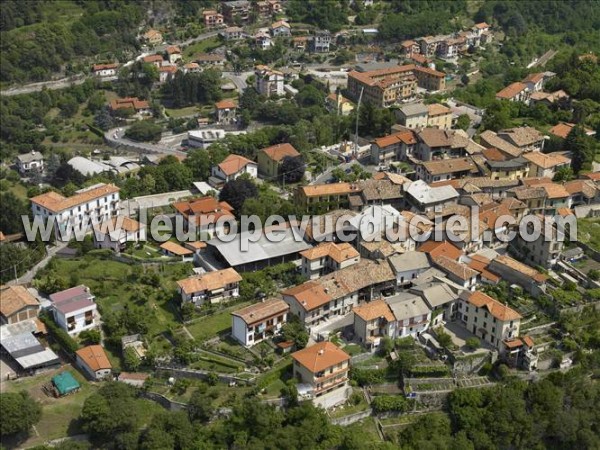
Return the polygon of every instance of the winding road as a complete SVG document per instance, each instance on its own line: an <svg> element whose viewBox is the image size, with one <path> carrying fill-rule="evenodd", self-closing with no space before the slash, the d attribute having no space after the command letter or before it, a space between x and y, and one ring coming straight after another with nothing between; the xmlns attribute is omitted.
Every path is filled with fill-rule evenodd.
<svg viewBox="0 0 600 450"><path fill-rule="evenodd" d="M105 132L104 137L106 143L112 147L124 146L139 152L163 154L179 156L186 156L185 152L171 148L165 145L159 144L153 144L134 141L124 137L125 129L121 128L115 128Z"/></svg>

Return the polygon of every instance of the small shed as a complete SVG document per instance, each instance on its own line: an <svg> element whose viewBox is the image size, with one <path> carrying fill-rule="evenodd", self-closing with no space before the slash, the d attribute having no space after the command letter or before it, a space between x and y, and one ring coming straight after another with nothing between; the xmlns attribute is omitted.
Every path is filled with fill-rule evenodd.
<svg viewBox="0 0 600 450"><path fill-rule="evenodd" d="M52 383L54 386L60 397L76 392L80 389L80 383L75 379L71 373L67 371L68 372L63 372L57 375L52 378Z"/></svg>

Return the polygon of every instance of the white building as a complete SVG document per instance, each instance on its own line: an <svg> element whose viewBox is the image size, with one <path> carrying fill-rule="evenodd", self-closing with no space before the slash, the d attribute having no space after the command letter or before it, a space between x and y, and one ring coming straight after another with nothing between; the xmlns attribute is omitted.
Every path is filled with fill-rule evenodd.
<svg viewBox="0 0 600 450"><path fill-rule="evenodd" d="M388 260L396 276L398 286L402 286L408 284L422 273L429 269L431 265L426 254L422 252L412 251L401 254L392 255Z"/></svg>
<svg viewBox="0 0 600 450"><path fill-rule="evenodd" d="M70 334L75 335L85 330L94 329L97 325L98 314L95 298L91 293L88 287L82 285L65 290L50 295L51 306L51 310L58 325Z"/></svg>
<svg viewBox="0 0 600 450"><path fill-rule="evenodd" d="M258 93L267 97L284 95L284 77L282 72L273 70L268 67L263 65L260 65L256 67L255 73L256 87Z"/></svg>
<svg viewBox="0 0 600 450"><path fill-rule="evenodd" d="M244 346L252 346L257 344L267 338L275 335L280 331L282 326L287 320L287 314L289 310L289 305L283 300L274 298L257 303L236 311L232 313L232 336Z"/></svg>
<svg viewBox="0 0 600 450"><path fill-rule="evenodd" d="M93 75L103 78L104 77L112 77L117 76L117 73L119 65L116 63L109 64L97 64L92 66L92 71Z"/></svg>
<svg viewBox="0 0 600 450"><path fill-rule="evenodd" d="M112 366L102 346L100 345L90 345L76 351L76 363L88 376L92 380L96 381L108 378L112 372Z"/></svg>
<svg viewBox="0 0 600 450"><path fill-rule="evenodd" d="M213 304L228 300L239 296L239 284L242 278L233 268L229 268L190 277L176 282L182 299L182 303L193 302L196 306L200 306L206 302Z"/></svg>
<svg viewBox="0 0 600 450"><path fill-rule="evenodd" d="M76 191L75 195L67 197L53 191L31 198L33 217L40 217L43 221L54 220L54 232L57 239L68 239L67 230L78 232L92 230L91 223L100 223L118 215L119 209L119 188L110 184L101 183Z"/></svg>
<svg viewBox="0 0 600 450"><path fill-rule="evenodd" d="M315 280L328 273L339 270L357 263L360 261L360 256L357 250L348 243L342 243L324 242L316 247L306 250L300 253L302 260L302 267L301 269L302 275L311 280Z"/></svg>
<svg viewBox="0 0 600 450"><path fill-rule="evenodd" d="M44 158L41 152L34 151L24 154L18 155L16 158L16 162L17 168L22 175L26 175L33 172L42 172L44 168Z"/></svg>
<svg viewBox="0 0 600 450"><path fill-rule="evenodd" d="M109 249L118 253L125 250L126 244L128 242L138 243L146 240L146 226L138 221L122 216L118 216L102 223L94 228L94 243L96 248Z"/></svg>
<svg viewBox="0 0 600 450"><path fill-rule="evenodd" d="M287 37L291 36L291 29L290 25L286 22L282 20L283 21L278 21L272 24L270 28L271 33L273 37Z"/></svg>
<svg viewBox="0 0 600 450"><path fill-rule="evenodd" d="M220 129L204 129L202 130L194 130L188 131L188 145L192 147L205 149L214 143L224 138L226 134L224 130Z"/></svg>
<svg viewBox="0 0 600 450"><path fill-rule="evenodd" d="M212 176L218 178L224 182L231 181L244 174L248 174L252 178L257 178L258 164L240 155L230 154L227 158L217 165L212 167Z"/></svg>
<svg viewBox="0 0 600 450"><path fill-rule="evenodd" d="M391 297L386 298L385 301L393 313L395 320L392 336L393 338L410 336L415 337L417 336L428 328L431 320L431 310L422 298L414 294L406 292L402 292Z"/></svg>

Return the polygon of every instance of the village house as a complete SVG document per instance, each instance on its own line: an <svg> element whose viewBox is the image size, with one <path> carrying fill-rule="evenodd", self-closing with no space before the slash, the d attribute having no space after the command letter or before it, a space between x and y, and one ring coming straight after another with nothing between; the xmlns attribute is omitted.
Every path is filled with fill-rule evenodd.
<svg viewBox="0 0 600 450"><path fill-rule="evenodd" d="M225 1L221 3L222 12L225 20L228 24L237 23L244 23L248 22L250 18L251 8L251 3L246 0L235 0L233 1Z"/></svg>
<svg viewBox="0 0 600 450"><path fill-rule="evenodd" d="M475 270L471 268L466 264L455 260L446 256L439 256L434 258L433 259L433 264L441 270L446 273L447 278L461 287L466 290L474 290L476 286L477 280L479 273Z"/></svg>
<svg viewBox="0 0 600 450"><path fill-rule="evenodd" d="M544 83L550 78L555 75L548 72L544 73L540 72L538 73L533 73L529 74L526 78L521 81L526 84L530 92L539 92L543 91Z"/></svg>
<svg viewBox="0 0 600 450"><path fill-rule="evenodd" d="M526 84L522 82L515 82L499 91L496 95L496 99L500 100L504 100L516 102L522 102L528 105L531 92Z"/></svg>
<svg viewBox="0 0 600 450"><path fill-rule="evenodd" d="M517 232L517 236L509 243L521 254L520 261L535 267L541 267L549 269L555 266L559 260L562 251L564 246L564 240L559 235L562 233L567 234L562 228L559 233L556 223L553 223L551 219L544 218L539 236L534 241L525 240L521 234ZM528 224L528 232L532 234L534 232L532 224ZM549 225L548 230L546 230L546 225ZM548 219L548 224L545 223Z"/></svg>
<svg viewBox="0 0 600 450"><path fill-rule="evenodd" d="M107 77L113 77L117 75L117 71L120 65L116 63L109 63L107 64L94 64L92 67L92 75L102 78Z"/></svg>
<svg viewBox="0 0 600 450"><path fill-rule="evenodd" d="M389 167L393 162L400 161L404 161L410 158L414 152L417 144L416 137L412 131L400 131L387 136L374 139L371 144L371 162L382 167Z"/></svg>
<svg viewBox="0 0 600 450"><path fill-rule="evenodd" d="M194 226L198 232L210 235L224 231L228 225L222 221L234 220L233 209L227 202L220 202L212 196L206 196L194 200L177 202L172 204L173 208L176 210L176 214L183 216L188 228Z"/></svg>
<svg viewBox="0 0 600 450"><path fill-rule="evenodd" d="M187 63L183 65L183 73L200 73L202 70L199 64L194 62L190 62L192 63Z"/></svg>
<svg viewBox="0 0 600 450"><path fill-rule="evenodd" d="M575 124L563 122L561 122L549 129L549 133L557 137L562 139L566 139L571 131L575 126ZM596 136L596 131L584 127L584 131L586 135L591 136Z"/></svg>
<svg viewBox="0 0 600 450"><path fill-rule="evenodd" d="M28 375L32 375L61 366L61 359L49 348L45 346L48 344L37 339L48 334L44 324L38 318L32 318L0 326L0 352L2 353L3 375L4 381L8 378L13 378L12 370L16 370L17 377ZM4 370L8 367L11 370Z"/></svg>
<svg viewBox="0 0 600 450"><path fill-rule="evenodd" d="M280 96L284 95L284 77L282 72L273 70L267 66L260 65L255 68L255 87L259 94L267 97Z"/></svg>
<svg viewBox="0 0 600 450"><path fill-rule="evenodd" d="M95 248L112 250L117 253L121 252L125 250L128 242L137 243L146 241L146 226L136 220L121 216L116 216L100 224L95 225L93 236Z"/></svg>
<svg viewBox="0 0 600 450"><path fill-rule="evenodd" d="M310 51L313 53L328 53L330 50L330 46L332 39L331 33L327 30L317 30L310 38Z"/></svg>
<svg viewBox="0 0 600 450"><path fill-rule="evenodd" d="M420 54L420 45L416 42L412 40L405 40L400 43L401 49L400 51L401 55L410 57L414 54Z"/></svg>
<svg viewBox="0 0 600 450"><path fill-rule="evenodd" d="M283 9L281 2L278 0L268 0L264 1L260 0L253 4L255 13L256 12L260 18L266 18L282 13Z"/></svg>
<svg viewBox="0 0 600 450"><path fill-rule="evenodd" d="M25 320L37 318L40 308L40 302L23 286L19 285L2 287L0 291L0 324L3 325L21 322Z"/></svg>
<svg viewBox="0 0 600 450"><path fill-rule="evenodd" d="M153 29L151 29L144 33L142 37L143 39L148 45L153 46L161 44L163 42L163 38L162 34L158 31Z"/></svg>
<svg viewBox="0 0 600 450"><path fill-rule="evenodd" d="M395 317L395 321L391 327L392 331L391 338L417 337L428 328L431 320L431 310L420 296L409 292L401 292L390 297L384 299Z"/></svg>
<svg viewBox="0 0 600 450"><path fill-rule="evenodd" d="M101 345L89 345L76 351L76 363L93 381L97 381L109 378L112 372L112 366L108 358L104 349Z"/></svg>
<svg viewBox="0 0 600 450"><path fill-rule="evenodd" d="M368 206L382 206L387 205L400 210L404 204L403 199L402 187L387 179L368 179L358 181L356 184L358 191L349 195L349 200L350 208L357 211L362 211Z"/></svg>
<svg viewBox="0 0 600 450"><path fill-rule="evenodd" d="M291 36L291 29L290 24L285 21L282 20L275 22L271 25L270 30L272 37L287 37Z"/></svg>
<svg viewBox="0 0 600 450"><path fill-rule="evenodd" d="M405 253L393 255L388 260L396 276L397 285L401 287L409 286L420 274L432 267L427 256L425 253L416 251L410 251Z"/></svg>
<svg viewBox="0 0 600 450"><path fill-rule="evenodd" d="M201 53L197 54L193 57L193 61L202 66L216 67L218 68L224 66L227 58L223 55L214 53Z"/></svg>
<svg viewBox="0 0 600 450"><path fill-rule="evenodd" d="M204 21L204 25L208 28L213 28L222 26L224 23L224 19L223 15L219 13L215 10L204 10L202 13Z"/></svg>
<svg viewBox="0 0 600 450"><path fill-rule="evenodd" d="M232 312L232 336L244 346L252 346L278 334L281 330L282 325L287 322L287 314L289 310L289 305L281 299L271 298Z"/></svg>
<svg viewBox="0 0 600 450"><path fill-rule="evenodd" d="M346 116L350 114L354 110L354 106L351 101L344 97L339 93L330 93L326 98L326 106L329 111L341 115Z"/></svg>
<svg viewBox="0 0 600 450"><path fill-rule="evenodd" d="M486 130L479 135L480 144L488 149L494 149L507 156L504 158L516 158L522 155L523 151L519 148L505 140L499 137L497 133L490 130Z"/></svg>
<svg viewBox="0 0 600 450"><path fill-rule="evenodd" d="M413 152L413 156L420 161L428 161L436 159L461 158L471 155L481 153L485 148L471 140L465 130L447 130L428 127L416 131L415 134L418 143Z"/></svg>
<svg viewBox="0 0 600 450"><path fill-rule="evenodd" d="M185 279L177 281L183 305L184 304L191 301L196 307L201 306L205 303L214 304L224 302L239 296L239 284L243 278L232 268L219 270L189 277Z"/></svg>
<svg viewBox="0 0 600 450"><path fill-rule="evenodd" d="M499 255L490 262L488 269L495 274L499 276L508 283L514 283L520 286L531 295L537 296L546 292L546 282L548 277L529 266L515 259L505 255Z"/></svg>
<svg viewBox="0 0 600 450"><path fill-rule="evenodd" d="M119 209L119 188L113 185L101 183L79 190L72 197L65 197L58 193L52 191L30 198L33 217L39 216L43 221L54 221L53 230L56 238L68 240L71 236L67 235L69 230L80 232L84 230L92 223L98 223L118 215Z"/></svg>
<svg viewBox="0 0 600 450"><path fill-rule="evenodd" d="M479 175L479 170L471 158L454 158L449 159L426 161L421 163L416 166L416 173L418 178L428 183Z"/></svg>
<svg viewBox="0 0 600 450"><path fill-rule="evenodd" d="M295 315L308 330L318 325L323 321L335 316L343 315L350 311L352 307L358 303L357 296L350 296L350 298L334 299L332 297L318 281L309 281L288 289L282 292L284 301L290 306L290 313Z"/></svg>
<svg viewBox="0 0 600 450"><path fill-rule="evenodd" d="M173 78L177 72L178 70L177 66L173 65L164 65L158 68L159 75L159 83L164 83Z"/></svg>
<svg viewBox="0 0 600 450"><path fill-rule="evenodd" d="M243 28L235 26L231 27L228 27L224 29L221 33L225 40L230 41L243 39L244 37L244 32Z"/></svg>
<svg viewBox="0 0 600 450"><path fill-rule="evenodd" d="M95 302L95 296L91 294L90 290L87 286L81 285L66 290L54 293L49 296L51 304L50 308L57 324L71 335L76 335L85 330L96 328L98 319L97 306Z"/></svg>
<svg viewBox="0 0 600 450"><path fill-rule="evenodd" d="M414 129L417 128L423 128L427 127L429 109L428 106L421 103L413 103L402 106L394 111L397 119L400 124L408 128Z"/></svg>
<svg viewBox="0 0 600 450"><path fill-rule="evenodd" d="M268 50L270 48L274 45L273 39L272 38L268 31L261 29L254 36L254 40L256 48L262 51Z"/></svg>
<svg viewBox="0 0 600 450"><path fill-rule="evenodd" d="M516 147L523 152L539 151L543 150L545 140L544 135L533 127L525 126L506 129L498 131L497 136Z"/></svg>
<svg viewBox="0 0 600 450"><path fill-rule="evenodd" d="M166 48L166 52L168 59L168 60L171 64L175 64L178 61L182 59L182 54L181 49L177 46L169 46Z"/></svg>
<svg viewBox="0 0 600 450"><path fill-rule="evenodd" d="M557 152L551 153L545 153L534 151L535 152L524 153L523 158L529 162L529 176L532 177L548 178L552 179L557 172L558 171L563 168L570 167L571 160L562 154Z"/></svg>
<svg viewBox="0 0 600 450"><path fill-rule="evenodd" d="M583 205L588 205L599 202L598 196L600 195L600 187L597 187L595 183L591 180L574 180L564 183L564 187L569 194L569 204L571 208Z"/></svg>
<svg viewBox="0 0 600 450"><path fill-rule="evenodd" d="M488 159L484 162L489 171L489 177L494 180L519 180L528 177L530 174L530 166L527 159L524 156L511 159L495 160ZM533 152L528 154L533 154Z"/></svg>
<svg viewBox="0 0 600 450"><path fill-rule="evenodd" d="M122 111L130 111L137 114L144 115L151 114L149 102L144 100L140 100L136 97L129 97L125 98L114 99L110 103L110 109L113 114L117 114Z"/></svg>
<svg viewBox="0 0 600 450"><path fill-rule="evenodd" d="M281 165L286 158L297 158L301 156L299 152L289 143L285 143L281 144L278 144L259 150L257 157L258 165L258 174L263 178L270 180L274 180L278 178Z"/></svg>
<svg viewBox="0 0 600 450"><path fill-rule="evenodd" d="M16 165L19 172L22 176L34 173L39 173L43 172L44 168L44 157L40 152L36 151L31 151L31 152L18 155L16 158Z"/></svg>
<svg viewBox="0 0 600 450"><path fill-rule="evenodd" d="M382 337L394 337L396 318L387 303L382 299L378 299L353 308L354 318L353 329L355 335L359 342L368 350L374 350L379 347Z"/></svg>
<svg viewBox="0 0 600 450"><path fill-rule="evenodd" d="M215 113L216 123L222 125L229 125L237 123L237 115L238 107L237 103L233 100L229 99L225 99L215 103Z"/></svg>
<svg viewBox="0 0 600 450"><path fill-rule="evenodd" d="M175 242L170 241L166 241L159 246L163 255L168 257L181 259L179 260L184 261L192 261L194 254L193 250L187 248Z"/></svg>
<svg viewBox="0 0 600 450"><path fill-rule="evenodd" d="M503 349L503 341L515 338L519 335L520 322L522 317L519 313L482 292L478 291L473 292L463 291L459 298L457 315L463 325L469 332L498 349Z"/></svg>
<svg viewBox="0 0 600 450"><path fill-rule="evenodd" d="M351 390L348 386L348 377L350 366L350 356L334 344L326 341L317 343L292 354L293 364L293 376L298 382L297 386L299 397L311 399L315 405L327 408L346 402Z"/></svg>
<svg viewBox="0 0 600 450"><path fill-rule="evenodd" d="M530 99L530 104L534 105L538 103L544 104L549 107L557 104L560 108L569 109L571 108L571 98L564 90L558 90L550 93L544 92L535 92L531 94Z"/></svg>
<svg viewBox="0 0 600 450"><path fill-rule="evenodd" d="M257 178L257 163L239 155L231 154L220 163L212 167L212 177L216 177L220 180L220 184L226 183L244 174L248 174L251 178Z"/></svg>
<svg viewBox="0 0 600 450"><path fill-rule="evenodd" d="M313 248L301 252L302 262L301 271L302 275L311 280L317 279L327 274L360 262L360 256L357 250L349 243L342 243L324 242Z"/></svg>
<svg viewBox="0 0 600 450"><path fill-rule="evenodd" d="M434 281L427 281L427 282L414 286L408 292L417 295L422 298L432 312L430 320L431 322L430 326L437 326L443 321L448 321L454 318L456 311L458 295L449 285L444 282Z"/></svg>
<svg viewBox="0 0 600 450"><path fill-rule="evenodd" d="M427 112L427 127L437 128L447 130L452 129L453 113L451 109L441 104L435 103L433 104L427 105L428 114Z"/></svg>
<svg viewBox="0 0 600 450"><path fill-rule="evenodd" d="M333 183L330 184L298 186L296 190L295 201L296 205L310 213L317 213L321 214L333 210L347 208L349 205L349 195L359 191L358 185L348 183Z"/></svg>
<svg viewBox="0 0 600 450"><path fill-rule="evenodd" d="M434 187L430 186L423 180L419 180L412 183L407 187L405 197L409 205L411 205L414 212L427 214L433 213L436 207L441 207L448 205L456 204L460 194L451 186L438 186Z"/></svg>
<svg viewBox="0 0 600 450"><path fill-rule="evenodd" d="M165 61L162 54L155 54L151 55L148 55L143 57L142 61L146 64L151 64L155 66L156 68L160 68L163 64Z"/></svg>

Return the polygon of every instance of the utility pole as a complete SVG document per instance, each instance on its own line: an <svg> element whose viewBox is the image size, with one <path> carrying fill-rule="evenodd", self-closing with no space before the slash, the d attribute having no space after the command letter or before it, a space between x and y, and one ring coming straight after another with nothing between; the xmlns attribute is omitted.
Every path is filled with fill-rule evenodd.
<svg viewBox="0 0 600 450"><path fill-rule="evenodd" d="M353 151L355 158L358 154L358 135L359 113L360 105L361 103L364 90L364 85L361 89L358 101L356 112L355 136L354 151Z"/></svg>

